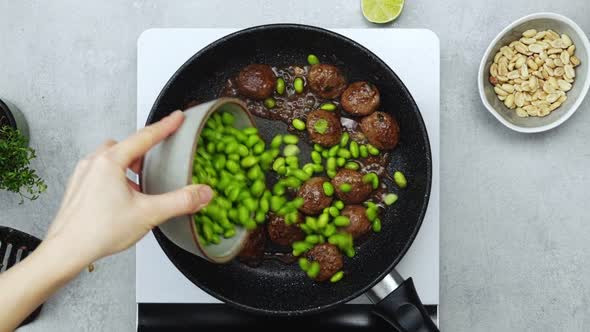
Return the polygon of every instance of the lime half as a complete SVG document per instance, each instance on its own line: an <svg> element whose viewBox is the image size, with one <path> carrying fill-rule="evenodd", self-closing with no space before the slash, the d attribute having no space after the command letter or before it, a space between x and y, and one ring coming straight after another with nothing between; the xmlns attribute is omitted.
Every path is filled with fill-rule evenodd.
<svg viewBox="0 0 590 332"><path fill-rule="evenodd" d="M404 4L404 0L361 0L361 6L364 17L369 21L373 23L387 23L392 21L396 19L401 13L403 9Z"/></svg>

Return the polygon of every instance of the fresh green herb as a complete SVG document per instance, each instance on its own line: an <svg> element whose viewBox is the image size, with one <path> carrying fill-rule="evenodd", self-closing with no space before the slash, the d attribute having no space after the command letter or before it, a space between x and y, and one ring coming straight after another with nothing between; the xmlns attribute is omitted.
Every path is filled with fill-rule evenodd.
<svg viewBox="0 0 590 332"><path fill-rule="evenodd" d="M45 182L38 176L35 170L31 168L30 163L36 157L35 150L29 147L27 139L18 131L8 126L4 126L0 128L0 190L6 190L18 194L21 199L20 204L24 203L24 199L35 200L47 189Z"/></svg>

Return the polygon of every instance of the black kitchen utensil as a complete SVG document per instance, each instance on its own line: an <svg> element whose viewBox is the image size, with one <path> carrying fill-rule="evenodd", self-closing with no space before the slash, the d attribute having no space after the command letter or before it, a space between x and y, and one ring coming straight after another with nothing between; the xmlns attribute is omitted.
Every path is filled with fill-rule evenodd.
<svg viewBox="0 0 590 332"><path fill-rule="evenodd" d="M41 242L41 240L33 236L11 228L0 226L0 273L4 272L27 257ZM26 325L36 319L42 308L42 304L22 322L20 326Z"/></svg>
<svg viewBox="0 0 590 332"><path fill-rule="evenodd" d="M408 177L410 185L401 192L397 203L387 208L383 215L383 230L373 235L357 249L357 255L344 263L345 278L337 283L318 283L311 280L295 265L287 265L275 260L267 260L259 267L253 268L235 261L228 264L219 265L208 262L177 247L156 228L154 234L162 249L172 262L188 279L210 294L238 308L260 314L287 316L317 313L347 302L370 290L370 298L377 303L376 311L399 328L409 331L438 331L426 313L414 289L411 279L404 281L397 274L389 275L413 242L425 215L431 188L432 164L429 142L425 126L416 103L400 79L381 59L359 44L336 33L315 27L290 24L279 24L249 28L224 37L208 46L189 59L170 79L157 99L148 118L147 125L155 122L172 112L194 102L202 102L216 98L227 79L236 75L243 66L254 63L263 63L279 66L305 64L308 53L316 54L324 62L335 64L341 68L350 82L365 80L374 84L379 88L381 96L380 110L395 115L401 127L400 143L392 154L388 172L403 170ZM286 131L286 126L279 122L255 118L260 133L267 141L275 135Z"/></svg>

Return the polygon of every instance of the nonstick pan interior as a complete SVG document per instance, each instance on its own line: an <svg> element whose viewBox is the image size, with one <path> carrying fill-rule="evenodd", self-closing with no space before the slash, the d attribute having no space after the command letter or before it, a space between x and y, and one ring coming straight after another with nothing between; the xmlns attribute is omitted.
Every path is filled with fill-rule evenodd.
<svg viewBox="0 0 590 332"><path fill-rule="evenodd" d="M316 54L322 62L335 64L342 68L349 81L366 80L376 84L380 91L382 104L379 110L391 113L398 119L401 129L401 139L391 158L389 174L396 170L403 170L409 181L408 189L399 190L399 200L385 211L382 218L383 226L381 233L373 234L357 250L357 255L352 259L345 259L345 278L337 283L317 283L309 279L296 264L287 265L275 260L267 260L259 267L253 268L238 262L221 265L212 264L177 247L156 228L154 233L161 247L176 267L191 281L215 297L243 309L259 313L282 315L294 315L320 311L359 296L378 281L399 262L415 238L423 219L429 198L431 179L431 157L427 133L418 108L405 86L389 67L364 47L342 36L319 28L297 25L268 25L244 30L220 39L199 52L185 63L168 82L153 106L148 123L155 122L171 112L195 101L203 102L217 97L226 79L235 75L243 67L252 63L265 63L276 66L295 64L305 65L308 53ZM286 132L286 124L255 118L263 137L267 140L277 134Z"/></svg>

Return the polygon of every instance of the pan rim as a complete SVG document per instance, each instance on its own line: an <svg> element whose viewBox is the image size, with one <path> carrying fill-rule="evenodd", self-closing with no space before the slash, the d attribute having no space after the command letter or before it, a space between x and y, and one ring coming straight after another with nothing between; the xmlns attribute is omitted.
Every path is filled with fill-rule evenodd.
<svg viewBox="0 0 590 332"><path fill-rule="evenodd" d="M190 65L203 54L233 38L258 31L272 29L295 29L312 30L343 41L372 56L382 68L398 80L404 93L409 97L409 102L417 110L418 126L425 140L426 174L427 178L423 203L415 226L410 237L396 258L371 282L359 288L350 294L332 302L318 306L305 309L285 310L273 310L256 307L237 302L232 299L220 294L206 286L197 279L185 272L177 262L171 259L167 250L162 245L162 241L168 240L156 226L152 231L161 248L172 263L186 278L208 294L219 300L236 308L255 314L281 317L309 315L319 313L333 308L350 301L365 293L379 282L392 271L406 254L413 243L421 227L428 208L432 184L432 156L429 136L421 112L412 95L398 75L379 57L367 48L355 41L334 31L315 26L291 23L276 23L255 26L241 29L216 40L201 49L183 63L170 78L161 90L152 107L146 121L146 125L153 123L158 106L174 82L185 70Z"/></svg>

